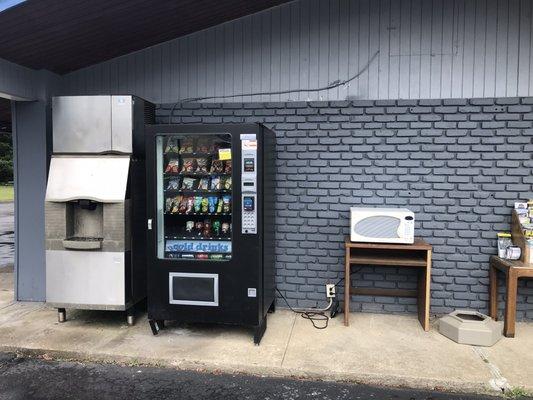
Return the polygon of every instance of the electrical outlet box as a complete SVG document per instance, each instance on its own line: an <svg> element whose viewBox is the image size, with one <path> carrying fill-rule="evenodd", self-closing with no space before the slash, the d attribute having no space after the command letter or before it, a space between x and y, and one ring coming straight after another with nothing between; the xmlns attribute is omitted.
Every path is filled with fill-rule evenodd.
<svg viewBox="0 0 533 400"><path fill-rule="evenodd" d="M333 284L326 284L326 296L327 298L331 298L335 297L336 293L335 285Z"/></svg>

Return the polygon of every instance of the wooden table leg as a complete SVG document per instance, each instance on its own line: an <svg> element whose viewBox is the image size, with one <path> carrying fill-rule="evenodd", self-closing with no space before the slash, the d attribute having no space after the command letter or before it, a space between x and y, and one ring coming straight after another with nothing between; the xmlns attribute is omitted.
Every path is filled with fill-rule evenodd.
<svg viewBox="0 0 533 400"><path fill-rule="evenodd" d="M349 321L350 305L349 307L350 299L350 290L351 286L350 273L350 248L346 246L345 255L345 277L344 300L344 325L349 327Z"/></svg>
<svg viewBox="0 0 533 400"><path fill-rule="evenodd" d="M499 319L498 318L498 272L496 268L490 263L489 270L489 316L495 320Z"/></svg>
<svg viewBox="0 0 533 400"><path fill-rule="evenodd" d="M431 263L432 251L428 249L427 254L427 261L426 268L420 272L419 278L418 289L419 293L418 300L418 318L425 332L430 330L429 318L430 316L430 301L431 269Z"/></svg>
<svg viewBox="0 0 533 400"><path fill-rule="evenodd" d="M516 308L517 294L517 282L518 278L512 268L510 268L507 275L507 289L505 309L504 334L507 337L515 337Z"/></svg>

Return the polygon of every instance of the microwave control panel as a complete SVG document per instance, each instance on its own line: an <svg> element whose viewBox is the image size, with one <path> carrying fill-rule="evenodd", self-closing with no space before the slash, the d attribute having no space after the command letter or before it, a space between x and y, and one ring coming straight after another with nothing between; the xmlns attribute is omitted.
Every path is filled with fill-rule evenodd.
<svg viewBox="0 0 533 400"><path fill-rule="evenodd" d="M240 134L241 146L241 167L242 211L242 234L257 234L257 139L256 134Z"/></svg>

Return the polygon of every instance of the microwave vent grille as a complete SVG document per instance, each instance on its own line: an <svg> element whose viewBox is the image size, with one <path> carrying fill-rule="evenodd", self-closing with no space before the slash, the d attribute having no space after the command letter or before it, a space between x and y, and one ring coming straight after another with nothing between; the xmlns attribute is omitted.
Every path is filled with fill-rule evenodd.
<svg viewBox="0 0 533 400"><path fill-rule="evenodd" d="M389 216L372 216L359 220L354 226L354 232L359 235L372 238L398 238L398 228L400 224L400 219Z"/></svg>

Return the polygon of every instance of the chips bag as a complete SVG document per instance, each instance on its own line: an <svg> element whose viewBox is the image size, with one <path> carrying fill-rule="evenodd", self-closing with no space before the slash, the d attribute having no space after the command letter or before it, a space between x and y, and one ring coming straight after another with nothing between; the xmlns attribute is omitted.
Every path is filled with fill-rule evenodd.
<svg viewBox="0 0 533 400"><path fill-rule="evenodd" d="M197 183L197 179L195 178L185 177L183 179L181 188L184 190L193 190L195 187Z"/></svg>
<svg viewBox="0 0 533 400"><path fill-rule="evenodd" d="M201 212L202 198L201 196L198 196L194 197L194 211L195 213L199 213Z"/></svg>
<svg viewBox="0 0 533 400"><path fill-rule="evenodd" d="M180 154L188 153L192 153L193 152L193 148L194 142L192 138L186 138L181 140L181 147L179 151Z"/></svg>
<svg viewBox="0 0 533 400"><path fill-rule="evenodd" d="M218 198L217 204L217 208L216 212L218 213L222 213L223 207L223 198L221 197L222 198Z"/></svg>
<svg viewBox="0 0 533 400"><path fill-rule="evenodd" d="M173 212L172 211L174 200L174 198L170 197L165 199L165 211L171 213L169 212Z"/></svg>
<svg viewBox="0 0 533 400"><path fill-rule="evenodd" d="M178 139L175 137L169 137L165 150L165 153L178 153L179 151Z"/></svg>
<svg viewBox="0 0 533 400"><path fill-rule="evenodd" d="M230 224L226 222L223 222L221 226L221 231L223 235L228 235L230 232Z"/></svg>
<svg viewBox="0 0 533 400"><path fill-rule="evenodd" d="M184 173L192 173L196 172L197 168L197 163L196 159L192 158L185 158L183 162L183 166L182 171Z"/></svg>
<svg viewBox="0 0 533 400"><path fill-rule="evenodd" d="M209 150L209 146L210 140L207 138L199 138L197 141L196 152L201 153L208 153L210 149Z"/></svg>
<svg viewBox="0 0 533 400"><path fill-rule="evenodd" d="M179 160L177 159L170 159L165 169L165 173L179 173L180 171L179 164Z"/></svg>
<svg viewBox="0 0 533 400"><path fill-rule="evenodd" d="M223 173L224 171L224 162L220 160L213 160L211 165L211 169L210 172L213 173Z"/></svg>
<svg viewBox="0 0 533 400"><path fill-rule="evenodd" d="M170 190L175 190L179 189L179 179L172 179L168 181L167 188L165 189Z"/></svg>
<svg viewBox="0 0 533 400"><path fill-rule="evenodd" d="M208 152L212 154L216 154L220 148L220 143L219 143L212 141L210 144Z"/></svg>
<svg viewBox="0 0 533 400"><path fill-rule="evenodd" d="M212 214L216 212L218 197L214 196L210 196L208 200L209 204L208 205L209 209L209 213L213 213Z"/></svg>
<svg viewBox="0 0 533 400"><path fill-rule="evenodd" d="M211 181L211 185L210 189L213 190L219 190L221 187L221 181L220 177L212 177Z"/></svg>
<svg viewBox="0 0 533 400"><path fill-rule="evenodd" d="M194 197L187 197L186 200L186 207L185 214L189 214L193 213L194 207Z"/></svg>
<svg viewBox="0 0 533 400"><path fill-rule="evenodd" d="M191 234L193 232L194 228L194 221L187 221L186 223L186 227L185 229L187 233Z"/></svg>
<svg viewBox="0 0 533 400"><path fill-rule="evenodd" d="M226 160L224 166L224 173L230 174L232 171L232 160Z"/></svg>
<svg viewBox="0 0 533 400"><path fill-rule="evenodd" d="M209 209L209 201L207 197L203 197L201 203L201 212L204 213L208 213Z"/></svg>
<svg viewBox="0 0 533 400"><path fill-rule="evenodd" d="M221 223L219 220L215 220L212 225L213 233L216 235L214 236L218 236L220 235Z"/></svg>
<svg viewBox="0 0 533 400"><path fill-rule="evenodd" d="M202 233L204 226L203 222L198 221L198 222L195 223L195 230L197 235L200 236L202 235Z"/></svg>
<svg viewBox="0 0 533 400"><path fill-rule="evenodd" d="M224 189L227 190L231 190L232 186L232 179L231 177L227 177L224 181Z"/></svg>
<svg viewBox="0 0 533 400"><path fill-rule="evenodd" d="M210 181L208 177L204 177L206 178L201 178L198 185L198 189L201 190L207 190L209 189L209 185Z"/></svg>
<svg viewBox="0 0 533 400"><path fill-rule="evenodd" d="M203 173L207 173L208 171L208 159L204 157L201 157L196 160L197 167L196 172Z"/></svg>
<svg viewBox="0 0 533 400"><path fill-rule="evenodd" d="M187 209L187 202L188 198L185 196L183 196L180 200L178 204L179 204L178 209L178 213L181 214L185 214Z"/></svg>
<svg viewBox="0 0 533 400"><path fill-rule="evenodd" d="M212 236L211 227L211 221L209 220L204 220L203 236L206 237L210 237Z"/></svg>
<svg viewBox="0 0 533 400"><path fill-rule="evenodd" d="M231 197L227 195L228 196L223 196L222 201L223 199L223 204L222 211L223 213L227 213L231 212Z"/></svg>

